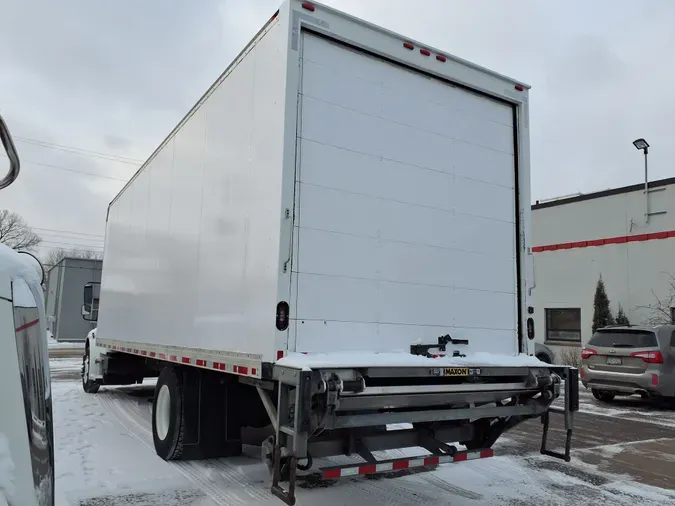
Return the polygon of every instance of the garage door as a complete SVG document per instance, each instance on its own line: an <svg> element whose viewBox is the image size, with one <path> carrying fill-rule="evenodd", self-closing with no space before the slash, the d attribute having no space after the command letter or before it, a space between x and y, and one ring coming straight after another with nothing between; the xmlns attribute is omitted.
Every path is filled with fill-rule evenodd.
<svg viewBox="0 0 675 506"><path fill-rule="evenodd" d="M408 351L413 342L433 343L444 334L470 340L462 350L510 353L517 351L517 300L513 107L314 35L303 34L301 103L297 167L290 350L306 352L349 351Z"/></svg>

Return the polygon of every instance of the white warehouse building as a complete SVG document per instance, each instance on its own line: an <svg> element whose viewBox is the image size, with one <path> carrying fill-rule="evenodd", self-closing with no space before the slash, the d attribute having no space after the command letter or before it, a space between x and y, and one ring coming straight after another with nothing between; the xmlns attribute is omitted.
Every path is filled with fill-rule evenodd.
<svg viewBox="0 0 675 506"><path fill-rule="evenodd" d="M536 284L534 291L535 311L535 340L545 344L558 354L561 347L577 347L585 345L592 335L593 303L596 286L601 275L615 316L620 304L632 324L653 323L656 317L664 323L669 323L675 316L673 286L675 282L675 178L650 182L647 203L643 184L537 202L532 208L534 265Z"/></svg>

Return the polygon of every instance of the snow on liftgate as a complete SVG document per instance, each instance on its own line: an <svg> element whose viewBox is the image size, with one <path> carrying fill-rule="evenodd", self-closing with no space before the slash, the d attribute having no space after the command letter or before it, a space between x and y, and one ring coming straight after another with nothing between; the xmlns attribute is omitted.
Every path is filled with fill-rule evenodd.
<svg viewBox="0 0 675 506"><path fill-rule="evenodd" d="M492 446L503 432L532 417L543 418L542 453L568 460L574 413L578 408L577 369L547 365L530 356L534 335L531 301L533 271L530 248L528 86L318 4L288 0L282 6L112 202L108 211L102 283L86 286L83 315L99 325L87 338L83 374L84 389L95 393L101 385L133 384L147 377L158 377L153 409L154 448L164 460L234 456L241 452L240 428L272 426L275 434L263 442L263 455L272 473L272 493L292 505L299 476L328 478L421 468L493 456ZM546 449L549 413L562 412L568 435L563 454ZM380 462L372 452L411 447L426 448L428 455ZM315 460L338 455L361 456L358 464L313 469ZM550 407L563 388L566 392L564 410ZM411 424L409 429L387 430L387 424Z"/></svg>

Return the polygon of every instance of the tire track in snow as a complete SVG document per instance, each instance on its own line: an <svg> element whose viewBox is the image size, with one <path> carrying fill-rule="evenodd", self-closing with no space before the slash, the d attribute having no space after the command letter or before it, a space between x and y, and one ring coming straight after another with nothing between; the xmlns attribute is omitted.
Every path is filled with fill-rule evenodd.
<svg viewBox="0 0 675 506"><path fill-rule="evenodd" d="M185 461L172 461L187 479L203 489L212 500L222 506L236 506L249 504L246 499L236 495L236 491L224 492L223 487L235 486L257 500L270 500L270 494L268 490L251 481L245 474L220 460L212 460L208 467L199 462ZM388 505L407 506L415 504L436 504L437 497L424 490L417 490L414 482L408 482L406 487L405 479L396 483L400 478L370 478L359 477L348 480L341 488L345 495L350 497L351 504L357 499L380 504L385 498ZM135 437L154 452L151 427L151 406L144 397L132 397L122 391L108 390L97 395L115 418ZM445 492L470 499L482 499L482 495L454 486L435 476L422 473L416 475L427 483ZM396 454L390 458L406 457L400 450L392 450ZM227 485L218 481L218 477L225 478ZM216 474L215 479L210 476Z"/></svg>
<svg viewBox="0 0 675 506"><path fill-rule="evenodd" d="M216 469L220 470L220 476L225 477L231 482L244 489L250 497L257 499L269 499L269 495L268 491L259 487L260 482L251 481L245 473L222 459L210 459L206 465L203 461L173 461L172 463L184 465L189 464L197 470L203 473L209 474ZM140 398L131 398L123 392L113 392L117 397L119 403L127 413L131 414L132 411L136 413L134 421L139 428L146 433L154 452L154 444L152 441L152 430L150 429L152 421L152 412L150 404L146 399ZM245 504L249 504L248 497Z"/></svg>
<svg viewBox="0 0 675 506"><path fill-rule="evenodd" d="M169 463L177 468L186 478L200 489L219 506L243 506L251 503L251 499L265 500L270 498L268 492L255 486L245 475L229 467L220 465L216 469L201 462L195 461L174 461ZM152 430L148 427L149 422L142 414L138 405L129 399L127 395L112 391L98 393L97 397L105 408L132 436L136 438L145 446L154 452L154 444L152 440Z"/></svg>
<svg viewBox="0 0 675 506"><path fill-rule="evenodd" d="M451 484L439 477L433 474L433 471L429 472L424 472L417 474L417 477L426 482L445 491L468 499L477 500L481 500L483 495ZM400 450L389 450L383 453L390 459L405 458L410 457ZM445 465L454 465L452 464L442 464Z"/></svg>

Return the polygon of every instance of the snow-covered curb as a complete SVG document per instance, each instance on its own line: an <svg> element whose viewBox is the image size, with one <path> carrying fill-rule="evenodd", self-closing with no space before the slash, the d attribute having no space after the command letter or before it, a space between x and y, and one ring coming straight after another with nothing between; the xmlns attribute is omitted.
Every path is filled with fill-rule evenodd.
<svg viewBox="0 0 675 506"><path fill-rule="evenodd" d="M59 349L84 349L84 342L59 342L54 339L50 331L47 331L47 337L48 349L52 350Z"/></svg>

